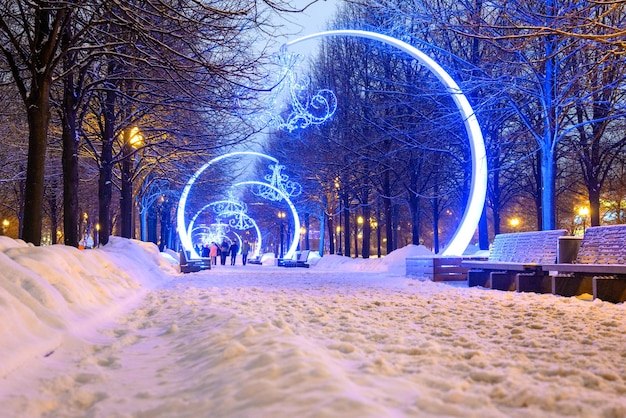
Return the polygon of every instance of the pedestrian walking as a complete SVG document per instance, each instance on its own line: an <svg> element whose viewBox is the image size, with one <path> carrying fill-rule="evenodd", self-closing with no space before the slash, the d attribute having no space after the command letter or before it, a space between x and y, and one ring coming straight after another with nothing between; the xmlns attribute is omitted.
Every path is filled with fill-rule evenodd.
<svg viewBox="0 0 626 418"><path fill-rule="evenodd" d="M231 244L230 249L231 261L231 265L234 266L236 261L236 257L239 250L239 247L236 241Z"/></svg>
<svg viewBox="0 0 626 418"><path fill-rule="evenodd" d="M227 241L226 242L225 238L221 245L220 250L220 257L221 265L225 265L226 263L226 259L229 253L230 247Z"/></svg>
<svg viewBox="0 0 626 418"><path fill-rule="evenodd" d="M241 249L242 260L242 264L245 266L247 262L248 252L249 254L250 249L250 245L247 239L244 239Z"/></svg>

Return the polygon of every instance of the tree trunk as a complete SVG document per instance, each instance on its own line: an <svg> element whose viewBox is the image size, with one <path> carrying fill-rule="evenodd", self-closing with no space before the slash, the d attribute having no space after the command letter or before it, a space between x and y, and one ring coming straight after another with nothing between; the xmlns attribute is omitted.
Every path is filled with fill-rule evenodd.
<svg viewBox="0 0 626 418"><path fill-rule="evenodd" d="M42 77L32 81L30 95L26 102L29 131L29 144L25 186L24 215L22 234L22 240L37 245L41 245L41 236L44 187L45 159L47 144L47 135L50 117L49 104L49 93L50 87L49 80Z"/></svg>
<svg viewBox="0 0 626 418"><path fill-rule="evenodd" d="M327 220L326 224L327 224L329 239L329 254L335 254L335 239L334 241L335 233L333 223L333 218L327 214L325 212L323 218ZM321 237L324 234L320 234ZM323 246L322 249L323 251Z"/></svg>
<svg viewBox="0 0 626 418"><path fill-rule="evenodd" d="M433 227L433 243L434 253L438 255L440 246L439 241L439 233L438 229L439 217L438 198L432 198L432 205Z"/></svg>
<svg viewBox="0 0 626 418"><path fill-rule="evenodd" d="M344 225L343 229L344 233L343 240L344 238L344 248L343 255L349 257L351 256L350 228L350 213L348 205L348 197L347 193L344 193L343 216L343 221Z"/></svg>
<svg viewBox="0 0 626 418"><path fill-rule="evenodd" d="M78 159L78 146L79 142L76 130L76 98L74 92L74 84L72 74L68 74L65 78L64 83L64 92L62 114L62 139L63 147L62 156L63 178L63 200L64 212L63 216L64 226L64 244L71 246L78 247L79 239L79 232L78 232L80 217L78 199L78 186L79 182Z"/></svg>
<svg viewBox="0 0 626 418"><path fill-rule="evenodd" d="M113 145L115 132L115 104L117 96L115 89L111 89L106 92L106 97L103 111L104 121L104 131L102 141L102 148L100 166L99 189L99 220L101 227L100 244L106 245L112 232L110 211L112 196ZM114 73L114 63L110 62L108 71L110 75Z"/></svg>
<svg viewBox="0 0 626 418"><path fill-rule="evenodd" d="M392 208L391 199L385 196L391 196L391 190L389 175L388 171L385 171L383 179L383 210L385 221L385 232L387 239L386 250L386 254L392 253L393 249L393 237Z"/></svg>
<svg viewBox="0 0 626 418"><path fill-rule="evenodd" d="M542 180L541 201L542 206L541 211L542 215L541 220L541 230L551 230L555 229L555 181L556 177L555 170L555 157L552 149L547 143L541 153L541 176Z"/></svg>

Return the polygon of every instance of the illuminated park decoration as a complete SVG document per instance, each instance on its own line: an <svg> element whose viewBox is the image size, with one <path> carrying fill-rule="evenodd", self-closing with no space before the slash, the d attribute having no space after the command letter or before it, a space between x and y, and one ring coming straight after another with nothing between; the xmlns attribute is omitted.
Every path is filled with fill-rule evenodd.
<svg viewBox="0 0 626 418"><path fill-rule="evenodd" d="M191 220L188 227L188 234L192 239L194 236L193 231L197 230L194 226L196 220L201 213L210 208L215 216L216 221L205 227L206 231L201 232L202 243L220 242L224 239L228 239L228 232L232 230L233 234L237 235L237 231L243 231L251 229L255 230L258 245L254 247L253 257L260 255L262 238L261 232L255 220L248 215L246 204L236 199L229 193L228 199L209 203L202 207L194 216ZM225 219L226 223L221 222ZM241 249L241 241L239 246Z"/></svg>
<svg viewBox="0 0 626 418"><path fill-rule="evenodd" d="M453 99L462 117L469 138L472 161L472 169L470 193L468 202L460 224L448 246L443 250L442 255L461 255L465 250L472 239L482 213L486 195L487 177L487 162L485 148L481 130L471 106L458 85L442 67L421 51L411 45L392 37L372 32L357 30L332 30L304 36L286 43L283 47L283 51L298 43L316 38L335 36L351 36L376 40L397 48L407 53L417 60L434 74L445 87L447 92Z"/></svg>
<svg viewBox="0 0 626 418"><path fill-rule="evenodd" d="M292 218L295 226L294 231L294 236L289 248L287 252L284 257L287 259L291 259L295 254L300 238L300 228L297 226L301 224L300 223L299 217L295 207L288 196L284 192L277 188L271 185L264 183L256 181L246 181L235 184L234 186L247 185L268 187L279 195L284 199L288 206L291 212Z"/></svg>
<svg viewBox="0 0 626 418"><path fill-rule="evenodd" d="M292 132L297 129L304 129L310 126L322 124L333 116L337 108L337 100L335 94L330 89L320 89L312 95L310 86L311 82L310 77L304 76L298 71L298 67L303 58L300 54L288 53L284 50L279 54L275 55L275 60L280 69L278 78L269 89L272 93L268 101L268 107L260 114L255 117L260 120L262 126L271 126L277 129L282 129ZM283 104L287 98L291 108L286 111L280 110L279 104Z"/></svg>
<svg viewBox="0 0 626 418"><path fill-rule="evenodd" d="M298 227L300 221L295 207L291 201L289 193L301 193L301 187L295 183L288 181L288 177L279 173L285 166L280 166L277 159L262 153L250 151L244 151L225 154L217 157L200 167L188 181L181 194L177 211L177 225L179 236L183 249L189 252L194 259L200 257L195 250L191 239L194 228L193 224L199 215L208 208L212 208L220 220L227 217L231 218L228 224L222 224L225 228L250 229L243 227L253 224L259 238L258 244L255 250L255 256L261 249L261 234L256 222L245 213L245 205L232 199L207 204L194 215L189 225L186 224L185 215L185 207L191 190L194 184L203 172L212 165L225 159L240 156L254 156L270 160L276 166L282 167L278 171L278 176L275 184L265 183L258 181L246 181L235 184L231 187L251 186L258 190L269 190L268 196L279 197L270 201L280 201L284 200L289 207L294 224L294 237L285 257L292 258L295 254L300 237L300 231ZM277 170L270 165L272 172L269 176L268 181L272 180ZM233 230L229 231L236 235L240 241L240 236ZM220 232L225 235L228 230Z"/></svg>
<svg viewBox="0 0 626 418"><path fill-rule="evenodd" d="M253 193L258 196L271 201L281 201L284 195L291 197L299 196L302 192L302 188L300 184L289 180L289 176L282 174L282 170L286 167L277 163L268 166L272 173L267 175L264 178L268 184L256 185L253 188ZM277 193L278 189L281 193Z"/></svg>

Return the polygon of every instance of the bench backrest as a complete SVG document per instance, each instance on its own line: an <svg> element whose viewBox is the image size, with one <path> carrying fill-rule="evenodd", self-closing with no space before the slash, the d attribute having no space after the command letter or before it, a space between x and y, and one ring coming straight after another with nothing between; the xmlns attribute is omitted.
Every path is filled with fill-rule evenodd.
<svg viewBox="0 0 626 418"><path fill-rule="evenodd" d="M586 230L577 255L576 263L585 264L622 264L626 263L626 225L599 226L586 228Z"/></svg>
<svg viewBox="0 0 626 418"><path fill-rule="evenodd" d="M489 262L537 263L538 264L556 262L558 237L566 235L566 230L551 230L547 231L539 231L499 234L495 237L489 257Z"/></svg>
<svg viewBox="0 0 626 418"><path fill-rule="evenodd" d="M298 261L306 262L308 259L308 255L309 257L310 250L305 250L301 252L298 257Z"/></svg>

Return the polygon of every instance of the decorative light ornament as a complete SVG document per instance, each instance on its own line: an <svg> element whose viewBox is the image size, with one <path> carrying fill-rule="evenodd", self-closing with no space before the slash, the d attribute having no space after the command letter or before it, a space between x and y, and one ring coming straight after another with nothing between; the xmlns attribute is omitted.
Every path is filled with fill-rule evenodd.
<svg viewBox="0 0 626 418"><path fill-rule="evenodd" d="M193 222L197 217L209 204L196 213L190 225L186 227L185 216L185 209L187 200L192 187L201 174L211 165L224 159L236 156L246 155L259 157L267 159L278 165L278 160L268 155L257 152L249 151L242 151L225 154L217 157L200 167L188 181L181 194L177 210L177 227L181 243L184 250L189 251L195 258L199 257L192 244L190 232L193 226ZM299 224L299 218L294 206L286 193L272 185L256 181L238 183L232 187L243 185L251 185L257 187L267 187L271 189L285 200L290 207L295 225ZM289 257L293 257L299 238L299 229L294 235L294 240L288 254ZM257 237L261 237L260 230L256 227ZM256 256L261 248L260 244L255 251Z"/></svg>
<svg viewBox="0 0 626 418"><path fill-rule="evenodd" d="M302 186L298 183L289 180L289 176L281 173L281 172L286 166L278 164L268 165L272 173L265 176L264 178L271 187L267 187L266 185L253 187L252 191L254 194L267 200L278 202L282 200L282 194L292 197L299 196L302 192ZM281 190L281 194L274 191L276 190Z"/></svg>
<svg viewBox="0 0 626 418"><path fill-rule="evenodd" d="M291 212L294 225L300 225L299 217L295 207L288 196L282 191L271 185L256 181L245 181L234 184L233 187L244 185L250 185L263 186L268 187L272 189L277 193L282 196L285 201L289 207ZM300 228L294 227L294 236L290 247L284 257L287 259L293 258L297 249L298 244L300 239Z"/></svg>
<svg viewBox="0 0 626 418"><path fill-rule="evenodd" d="M392 37L372 32L357 30L332 30L308 35L286 43L283 47L283 51L294 44L320 37L339 36L352 36L376 40L397 48L409 54L432 72L445 87L455 103L463 119L469 139L472 158L472 170L470 194L468 202L460 224L448 246L443 250L442 255L462 255L473 237L480 219L485 201L487 181L487 162L485 148L481 130L471 106L459 87L446 71L427 55L411 45Z"/></svg>
<svg viewBox="0 0 626 418"><path fill-rule="evenodd" d="M262 127L269 126L291 132L297 129L303 129L313 125L322 124L333 116L337 108L337 100L335 94L330 89L321 89L312 94L310 77L301 75L298 71L298 65L303 58L300 54L288 53L284 47L279 54L275 55L275 62L280 68L278 81L272 84L270 97L267 101L268 107L255 117L261 122ZM286 101L290 106L289 110L282 109Z"/></svg>
<svg viewBox="0 0 626 418"><path fill-rule="evenodd" d="M216 221L208 226L208 232L202 233L202 242L218 242L227 237L229 231L238 236L236 230L245 230L254 229L257 237L257 244L253 253L253 257L260 255L262 244L262 236L260 230L256 221L247 214L247 205L244 203L233 198L229 192L230 200L226 200L209 203L202 207L192 218L187 229L190 237L194 236L192 232L196 231L194 224L199 215L204 212L207 208L211 208L216 217ZM198 255L192 249L192 258L197 258ZM228 219L228 223L223 223L222 218Z"/></svg>

